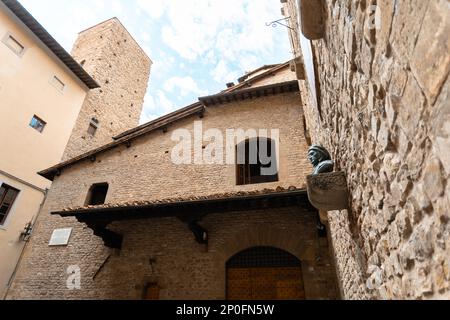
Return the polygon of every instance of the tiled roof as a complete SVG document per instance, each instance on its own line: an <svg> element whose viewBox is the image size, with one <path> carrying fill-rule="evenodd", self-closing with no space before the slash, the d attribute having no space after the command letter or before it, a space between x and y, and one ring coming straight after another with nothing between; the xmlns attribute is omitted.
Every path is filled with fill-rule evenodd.
<svg viewBox="0 0 450 320"><path fill-rule="evenodd" d="M275 189L266 189L251 191L244 191L221 193L202 196L197 196L179 197L148 201L131 201L120 203L112 203L94 206L74 207L66 208L59 212L54 212L53 214L67 215L69 213L74 212L81 213L86 212L103 211L109 209L119 209L145 207L156 207L165 205L186 203L201 202L216 200L220 200L246 198L253 196L266 196L284 193L291 193L300 191L304 191L306 187L301 188L293 186L288 188L278 187Z"/></svg>
<svg viewBox="0 0 450 320"><path fill-rule="evenodd" d="M239 84L240 83L246 80L254 74L261 71L274 68L279 66L279 64L273 64L271 65L265 65L247 73L243 76L238 79Z"/></svg>
<svg viewBox="0 0 450 320"><path fill-rule="evenodd" d="M227 92L223 92L219 94L205 97L200 97L199 100L206 106L212 106L244 100L265 97L265 96L281 94L291 92L299 92L299 84L297 80L285 82L256 87L246 88L240 90Z"/></svg>
<svg viewBox="0 0 450 320"><path fill-rule="evenodd" d="M40 172L38 174L52 181L56 175L58 175L63 168L70 166L78 162L88 159L95 159L96 155L115 148L121 145L130 145L130 141L147 133L164 128L171 123L195 115L204 113L204 106L199 103L188 108L183 109L151 122L151 125L145 126L139 130L126 135L122 137L116 137L116 140L112 142L68 160Z"/></svg>
<svg viewBox="0 0 450 320"><path fill-rule="evenodd" d="M290 66L290 61L284 63L276 65L260 74L253 77L249 79L246 79L236 85L226 89L222 93L230 92L239 90L247 88L252 86L253 83L261 80L281 70Z"/></svg>
<svg viewBox="0 0 450 320"><path fill-rule="evenodd" d="M217 95L199 98L200 102L196 103L167 115L124 133L115 137L116 140L107 144L47 169L37 173L52 181L56 175L60 174L62 169L84 160L89 159L95 160L96 155L115 148L121 145L125 145L129 146L132 140L145 134L162 129L175 122L196 115L203 115L207 106L219 105L223 103L249 99L253 99L270 95L275 95L287 92L299 92L299 87L297 80L250 88L243 88L240 90L223 92Z"/></svg>

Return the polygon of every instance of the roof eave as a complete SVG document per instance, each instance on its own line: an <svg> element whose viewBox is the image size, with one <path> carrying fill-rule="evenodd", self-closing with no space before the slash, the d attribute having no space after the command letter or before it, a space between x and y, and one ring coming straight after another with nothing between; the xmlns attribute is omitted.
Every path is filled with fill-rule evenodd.
<svg viewBox="0 0 450 320"><path fill-rule="evenodd" d="M26 27L30 29L33 34L67 67L76 77L90 89L95 89L101 86L86 72L82 66L78 64L68 52L57 42L35 18L16 0L0 0Z"/></svg>
<svg viewBox="0 0 450 320"><path fill-rule="evenodd" d="M70 159L57 165L42 171L38 172L39 175L51 181L53 181L55 177L60 174L62 169L82 161L95 158L99 154L113 149L119 146L128 144L130 141L143 135L166 127L175 122L199 114L203 114L205 107L201 104L193 107L190 110L186 110L182 113L174 114L172 118L161 117L162 120L156 123L151 127L145 128L132 134L128 135L94 150L83 154L72 159Z"/></svg>
<svg viewBox="0 0 450 320"><path fill-rule="evenodd" d="M211 204L232 201L251 201L283 197L304 197L307 202L307 191L304 189L300 189L296 188L295 190L272 191L267 193L261 192L256 192L253 194L238 195L238 194L223 197L207 199L191 200L183 200L171 202L166 202L143 205L133 205L121 206L105 207L81 209L57 211L50 213L53 215L58 215L62 217L89 216L93 219L95 214L100 214L117 213L134 210L140 211L144 212L153 209L176 206L196 206L202 204Z"/></svg>
<svg viewBox="0 0 450 320"><path fill-rule="evenodd" d="M274 95L291 92L297 92L300 90L299 85L297 79L292 81L272 84L264 86L253 87L248 89L244 89L237 91L225 92L215 95L198 98L205 106L210 106L219 105L232 102L258 98L265 96Z"/></svg>

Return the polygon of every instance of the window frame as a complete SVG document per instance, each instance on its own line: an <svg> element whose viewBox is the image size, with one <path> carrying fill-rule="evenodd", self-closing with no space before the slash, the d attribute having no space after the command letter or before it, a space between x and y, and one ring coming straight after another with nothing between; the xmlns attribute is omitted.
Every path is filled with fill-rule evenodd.
<svg viewBox="0 0 450 320"><path fill-rule="evenodd" d="M36 115L33 115L33 116L29 123L29 127L42 134L44 132L46 125L47 127L47 122L45 121L41 118ZM32 125L34 119L35 120L36 120L42 124L43 124L42 129L40 130Z"/></svg>
<svg viewBox="0 0 450 320"><path fill-rule="evenodd" d="M109 194L110 187L109 183L105 182L101 182L103 183L96 183L91 185L88 191L85 202L85 206L97 206L105 204L108 197L108 192ZM95 188L97 188L98 187L106 187L106 192L104 196L104 199L102 203L93 204L93 196Z"/></svg>
<svg viewBox="0 0 450 320"><path fill-rule="evenodd" d="M91 137L95 137L95 136L99 128L99 122L96 118L92 118L89 123L88 130L87 128L87 132ZM93 133L90 132L91 127L95 129Z"/></svg>
<svg viewBox="0 0 450 320"><path fill-rule="evenodd" d="M236 185L239 186L252 185L268 183L274 183L280 181L279 163L278 162L276 141L270 138L266 137L255 137L257 138L248 139L241 142L236 145ZM264 167L269 166L263 164L259 162L259 144L261 139L267 140L268 144L270 140L270 156L272 160L276 162L277 172L275 175L265 176L261 175L257 176L257 175L252 176L251 172L255 169L255 166L258 166L260 171ZM257 140L258 154L258 164L249 164L251 163L240 164L238 163L239 155L239 147L241 144L245 144L245 155L246 163L249 158L249 150L250 144L252 140ZM271 154L275 151L275 155Z"/></svg>
<svg viewBox="0 0 450 320"><path fill-rule="evenodd" d="M22 42L18 40L18 37L14 36L11 32L7 32L4 37L3 37L1 42L7 47L17 56L21 59L24 55L27 49L27 48ZM10 45L9 41L10 39L19 45L23 49L19 52L18 53L14 47Z"/></svg>
<svg viewBox="0 0 450 320"><path fill-rule="evenodd" d="M5 214L4 215L3 219L0 218L0 229L5 229L9 220L11 216L12 210L14 207L21 191L19 189L15 188L10 185L0 181L0 187L1 187L5 188L5 192L2 196L0 193L0 209L9 190L12 190L16 192Z"/></svg>
<svg viewBox="0 0 450 320"><path fill-rule="evenodd" d="M63 93L66 91L67 86L65 82L59 77L57 75L53 75L50 80L50 83L58 92ZM62 85L62 88L58 87L58 83Z"/></svg>

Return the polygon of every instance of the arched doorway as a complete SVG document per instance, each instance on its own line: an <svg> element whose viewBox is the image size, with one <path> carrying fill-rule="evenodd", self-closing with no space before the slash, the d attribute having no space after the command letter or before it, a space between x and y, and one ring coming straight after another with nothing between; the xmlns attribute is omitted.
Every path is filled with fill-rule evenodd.
<svg viewBox="0 0 450 320"><path fill-rule="evenodd" d="M227 300L305 300L305 293L301 265L301 261L291 254L283 250L272 247L255 247L243 251L232 257L226 264Z"/></svg>

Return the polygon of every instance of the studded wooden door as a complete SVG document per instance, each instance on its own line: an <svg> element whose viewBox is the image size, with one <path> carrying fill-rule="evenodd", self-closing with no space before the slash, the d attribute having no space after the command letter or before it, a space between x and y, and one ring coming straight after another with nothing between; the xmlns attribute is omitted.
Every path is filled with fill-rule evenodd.
<svg viewBox="0 0 450 320"><path fill-rule="evenodd" d="M286 252L278 249L267 247L257 247L245 251L233 257L227 264L227 298L230 300L305 300L305 294L302 274L301 263L297 258Z"/></svg>

